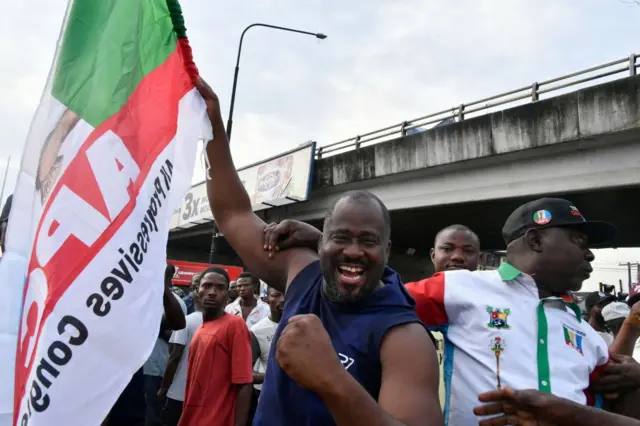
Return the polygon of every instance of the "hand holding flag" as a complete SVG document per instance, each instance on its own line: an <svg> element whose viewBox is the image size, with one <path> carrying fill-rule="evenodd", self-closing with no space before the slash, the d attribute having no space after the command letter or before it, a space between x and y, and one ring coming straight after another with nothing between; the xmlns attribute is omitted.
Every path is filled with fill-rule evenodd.
<svg viewBox="0 0 640 426"><path fill-rule="evenodd" d="M208 116L211 123L214 136L221 134L225 134L224 124L222 119L220 105L218 96L216 94L208 84L202 77L198 77L196 87L205 102Z"/></svg>

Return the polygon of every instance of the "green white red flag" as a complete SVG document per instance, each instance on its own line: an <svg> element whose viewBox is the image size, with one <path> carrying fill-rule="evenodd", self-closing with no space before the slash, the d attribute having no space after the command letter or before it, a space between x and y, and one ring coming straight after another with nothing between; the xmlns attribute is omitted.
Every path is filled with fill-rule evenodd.
<svg viewBox="0 0 640 426"><path fill-rule="evenodd" d="M100 425L133 374L142 365L152 350L160 325L167 238L171 214L190 186L197 143L208 129L204 102L195 88L197 72L193 62L177 0L70 0L52 69L26 143L9 222L6 250L0 263L0 425Z"/></svg>

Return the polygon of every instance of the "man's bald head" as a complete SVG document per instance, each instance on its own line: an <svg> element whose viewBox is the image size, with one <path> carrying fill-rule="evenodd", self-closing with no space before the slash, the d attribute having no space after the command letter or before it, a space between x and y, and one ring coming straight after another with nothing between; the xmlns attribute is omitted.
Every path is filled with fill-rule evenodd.
<svg viewBox="0 0 640 426"><path fill-rule="evenodd" d="M385 232L388 239L390 236L390 228L391 220L389 211L381 200L371 192L362 190L355 190L353 191L349 191L343 194L334 201L325 215L324 226L325 229L329 228L328 226L331 222L336 206L342 201L351 201L361 203L373 203L379 207L382 220L384 224Z"/></svg>

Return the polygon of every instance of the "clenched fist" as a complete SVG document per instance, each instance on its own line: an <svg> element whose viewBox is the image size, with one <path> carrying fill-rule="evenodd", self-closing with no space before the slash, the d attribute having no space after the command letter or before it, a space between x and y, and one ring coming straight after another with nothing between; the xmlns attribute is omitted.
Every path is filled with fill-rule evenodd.
<svg viewBox="0 0 640 426"><path fill-rule="evenodd" d="M309 314L305 315L298 315L290 318L277 343L276 350L276 360L286 373L300 386L318 393L325 390L334 381L346 373L339 360L330 338L321 321L316 315Z"/></svg>

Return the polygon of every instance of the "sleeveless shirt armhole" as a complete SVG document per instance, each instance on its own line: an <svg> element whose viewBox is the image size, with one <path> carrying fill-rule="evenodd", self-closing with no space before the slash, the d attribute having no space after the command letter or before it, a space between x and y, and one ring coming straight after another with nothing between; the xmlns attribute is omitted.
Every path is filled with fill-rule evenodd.
<svg viewBox="0 0 640 426"><path fill-rule="evenodd" d="M302 293L308 290L316 281L319 274L321 277L320 265L319 261L314 261L301 270L291 282L285 294L285 302L296 295L296 299Z"/></svg>
<svg viewBox="0 0 640 426"><path fill-rule="evenodd" d="M375 331L373 335L374 342L372 342L374 347L377 351L378 359L380 356L382 341L388 332L392 329L399 326L415 323L419 324L424 327L413 311L407 312L396 315L386 324L379 327L375 327ZM432 335L425 328L432 342L436 344Z"/></svg>

